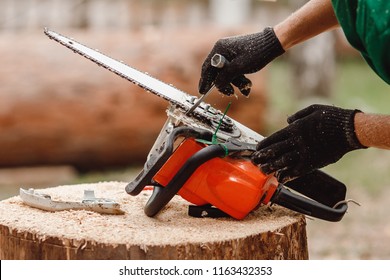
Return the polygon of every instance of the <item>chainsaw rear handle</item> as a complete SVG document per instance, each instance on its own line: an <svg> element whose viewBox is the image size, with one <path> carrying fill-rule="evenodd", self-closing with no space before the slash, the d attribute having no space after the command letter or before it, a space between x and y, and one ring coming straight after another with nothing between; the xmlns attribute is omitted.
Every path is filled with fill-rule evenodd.
<svg viewBox="0 0 390 280"><path fill-rule="evenodd" d="M144 211L147 216L151 217L155 215L173 198L199 166L208 161L212 159L217 157L221 157L225 156L225 148L218 144L219 145L211 145L204 148L192 155L179 170L171 180L165 187L155 186L152 194L145 206Z"/></svg>
<svg viewBox="0 0 390 280"><path fill-rule="evenodd" d="M274 203L292 210L306 215L325 220L335 222L339 221L342 219L348 208L348 203L341 203L336 207L333 208L326 205L318 202L314 200L309 199L303 196L295 194L280 184L274 194L270 201Z"/></svg>

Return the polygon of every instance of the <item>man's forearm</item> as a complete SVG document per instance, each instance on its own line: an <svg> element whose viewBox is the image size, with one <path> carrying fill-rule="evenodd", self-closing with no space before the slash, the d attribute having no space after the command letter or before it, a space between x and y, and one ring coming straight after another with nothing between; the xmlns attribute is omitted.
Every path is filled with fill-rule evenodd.
<svg viewBox="0 0 390 280"><path fill-rule="evenodd" d="M275 33L282 45L284 50L286 50L297 44L313 37L323 32L339 26L332 5L331 0L312 0L308 2L301 8L292 14L285 20L274 27Z"/></svg>
<svg viewBox="0 0 390 280"><path fill-rule="evenodd" d="M390 115L367 114L361 113L357 113L355 116L355 130L357 137L361 144L367 147L373 147L385 149L390 149Z"/></svg>

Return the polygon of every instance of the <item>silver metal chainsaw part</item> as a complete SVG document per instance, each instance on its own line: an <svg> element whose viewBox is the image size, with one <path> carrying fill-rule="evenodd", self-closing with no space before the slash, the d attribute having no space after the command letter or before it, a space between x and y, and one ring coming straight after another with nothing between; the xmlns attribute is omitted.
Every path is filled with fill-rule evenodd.
<svg viewBox="0 0 390 280"><path fill-rule="evenodd" d="M213 123L212 127L206 123L190 117L182 108L175 106L171 104L168 108L167 112L168 118L163 126L150 151L147 157L144 168L145 170L149 170L149 162L155 162L151 159L159 156L164 148L168 137L176 127L183 126L187 126L195 128L198 128L210 131L211 133L215 133L216 129L217 123ZM225 131L220 131L216 134L218 139L225 141L230 138L238 138L242 135L240 131L235 125L231 126L234 128L230 133ZM216 114L219 112L216 111L212 114Z"/></svg>
<svg viewBox="0 0 390 280"><path fill-rule="evenodd" d="M211 59L211 65L216 68L223 68L226 62L227 61L225 57L220 54L216 53ZM213 83L212 85L208 91L199 98L196 102L186 113L186 115L191 114L207 97L213 90L215 86Z"/></svg>
<svg viewBox="0 0 390 280"><path fill-rule="evenodd" d="M167 121L166 121L161 130L152 147L148 154L147 159L145 163L144 169L147 170L149 169L149 162L151 162L151 158L156 157L154 156L159 155L164 148L166 140L169 134L172 132L175 127L175 120L169 117L168 117Z"/></svg>
<svg viewBox="0 0 390 280"><path fill-rule="evenodd" d="M210 95L213 90L215 86L216 85L212 85L209 90L198 99L194 104L186 113L186 115L190 115L203 101L204 100L206 99L208 95Z"/></svg>
<svg viewBox="0 0 390 280"><path fill-rule="evenodd" d="M152 93L170 102L178 111L172 117L178 119L182 118L182 122L186 125L199 125L214 131L223 115L220 111L207 104L202 102L192 113L185 116L184 115L195 103L197 98L159 80L151 76L103 54L96 50L92 49L69 38L49 30L45 28L44 33L51 39L56 41L75 52L99 65ZM238 138L242 141L246 141L250 143L258 142L264 138L261 135L227 116L221 122L219 133L216 135L223 138L232 137Z"/></svg>
<svg viewBox="0 0 390 280"><path fill-rule="evenodd" d="M96 50L90 48L71 39L52 31L45 29L44 31L47 36L79 54L114 73L147 90L167 100L176 104L184 104L187 98L187 94L186 93L151 76L125 64L109 57Z"/></svg>
<svg viewBox="0 0 390 280"><path fill-rule="evenodd" d="M219 55L218 53L214 55L211 59L211 65L214 67L219 68L223 68L225 65L227 61L225 57L220 54Z"/></svg>
<svg viewBox="0 0 390 280"><path fill-rule="evenodd" d="M219 113L210 113L210 116L208 120L200 120L196 118L187 115L185 111L180 108L171 105L167 111L168 116L175 127L183 125L189 126L191 127L204 129L210 131L214 134L223 115ZM242 136L244 139L246 136L242 134L236 125L231 119L227 119L225 123L222 119L221 125L216 135L218 139L226 140L230 138L239 138Z"/></svg>
<svg viewBox="0 0 390 280"><path fill-rule="evenodd" d="M124 211L120 210L120 205L114 201L110 199L102 198L96 198L93 190L84 190L84 197L81 202L73 201L68 201L52 200L51 196L43 193L38 192L31 188L27 190L22 188L20 188L19 194L24 203L32 207L44 210L53 212L57 211L70 210L87 210L105 214L124 214Z"/></svg>

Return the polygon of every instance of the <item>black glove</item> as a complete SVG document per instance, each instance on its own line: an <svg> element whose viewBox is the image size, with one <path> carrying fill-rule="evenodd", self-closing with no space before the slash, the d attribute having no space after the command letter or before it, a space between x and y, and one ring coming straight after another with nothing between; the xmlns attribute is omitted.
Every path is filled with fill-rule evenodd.
<svg viewBox="0 0 390 280"><path fill-rule="evenodd" d="M234 91L232 84L239 88L242 94L248 97L252 85L250 80L245 77L244 74L254 73L261 69L274 59L285 52L271 27L267 27L261 32L247 35L224 38L217 41L212 50L204 62L202 66L201 78L199 84L199 92L204 95L211 87L214 82L219 91L226 95L232 95ZM217 53L225 57L227 61L222 69L211 66L211 58Z"/></svg>
<svg viewBox="0 0 390 280"><path fill-rule="evenodd" d="M355 133L354 122L354 117L358 110L348 110L326 105L311 105L288 118L289 125L285 128L262 140L257 146L257 150L252 156L252 162L260 166L261 169L266 175L277 171L276 176L280 182L286 182L290 180L304 175L314 170L335 162L348 152L356 149L367 148L358 141Z"/></svg>

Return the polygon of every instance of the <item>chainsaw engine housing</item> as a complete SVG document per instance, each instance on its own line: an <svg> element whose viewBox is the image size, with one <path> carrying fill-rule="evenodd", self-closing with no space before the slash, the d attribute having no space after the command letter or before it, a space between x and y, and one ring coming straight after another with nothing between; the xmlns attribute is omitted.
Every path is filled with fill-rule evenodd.
<svg viewBox="0 0 390 280"><path fill-rule="evenodd" d="M211 204L229 215L237 219L242 219L251 211L262 203L267 204L272 195L276 190L278 183L274 177L265 175L247 159L242 157L233 158L229 157L220 158L216 157L204 163L195 170L189 177L178 193L181 196L188 201L196 205L204 205ZM188 159L206 146L205 144L197 142L195 138L189 138L184 140L153 178L155 182L165 188Z"/></svg>

